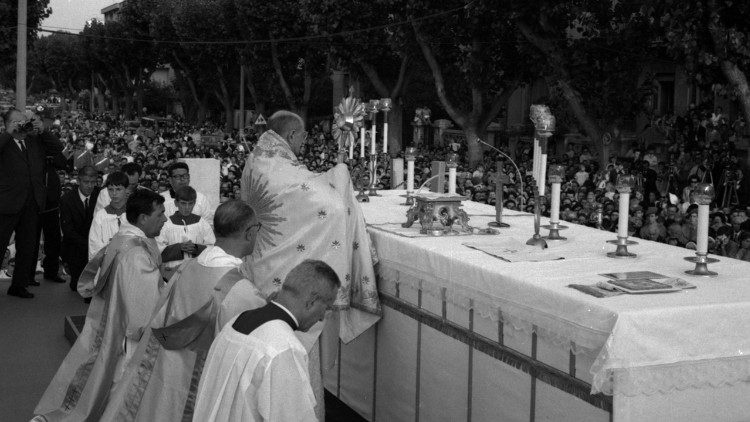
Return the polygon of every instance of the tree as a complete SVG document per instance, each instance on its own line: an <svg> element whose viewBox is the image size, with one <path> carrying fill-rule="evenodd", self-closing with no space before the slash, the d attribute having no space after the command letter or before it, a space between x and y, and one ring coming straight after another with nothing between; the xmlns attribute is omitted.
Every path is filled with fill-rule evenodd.
<svg viewBox="0 0 750 422"><path fill-rule="evenodd" d="M603 138L609 127L619 125L622 120L634 117L639 110L640 98L639 83L645 67L653 58L650 47L653 37L636 3L606 2L596 0L549 2L541 0L518 0L509 5L514 12L513 20L524 40L521 48L532 54L553 96L564 101L583 131L593 142L599 153L601 164L605 164L607 160Z"/></svg>
<svg viewBox="0 0 750 422"><path fill-rule="evenodd" d="M413 67L414 57L419 54L409 26L395 26L364 32L356 32L363 27L377 27L393 24L396 19L406 19L395 3L387 0L371 2L356 0L344 2L333 0L301 0L300 5L305 14L322 35L343 34L328 37L330 61L335 68L345 68L358 79L365 78L370 82L375 94L381 98L391 98L393 106L389 114L389 151L398 153L402 148L403 98Z"/></svg>
<svg viewBox="0 0 750 422"><path fill-rule="evenodd" d="M241 33L251 46L250 50L253 59L265 63L269 60L287 107L306 120L315 84L321 84L326 76L327 60L325 45L318 42L308 42L304 38L320 34L319 29L301 7L289 7L288 2L281 0L234 0L238 21L243 23ZM260 73L255 70L252 62L245 62L250 67L252 79ZM258 39L265 41L257 44Z"/></svg>
<svg viewBox="0 0 750 422"><path fill-rule="evenodd" d="M14 0L0 2L0 57L9 58L15 56L17 45L17 28L18 2ZM28 0L27 7L27 26L28 30L27 37L27 48L31 49L37 36L38 28L41 22L50 15L52 11L48 6L50 0ZM4 60L0 67L0 85L14 86L15 80L15 60Z"/></svg>
<svg viewBox="0 0 750 422"><path fill-rule="evenodd" d="M439 101L449 116L463 131L467 138L470 165L475 165L482 159L482 147L476 140L483 138L490 122L498 116L514 91L523 83L533 81L532 67L517 47L517 34L508 14L492 0L476 0L466 4L461 1L449 1L441 2L439 11L431 8L432 2L413 0L407 0L404 6L412 20L412 29L421 52L430 69ZM420 16L427 16L443 11L459 8L455 13L421 21Z"/></svg>
<svg viewBox="0 0 750 422"><path fill-rule="evenodd" d="M29 67L33 75L45 77L50 83L50 87L72 98L76 96L79 90L87 87L89 76L79 38L74 34L55 33L51 35L38 38L35 42L29 56Z"/></svg>
<svg viewBox="0 0 750 422"><path fill-rule="evenodd" d="M732 88L733 94L740 101L746 122L750 122L750 86L748 82L747 70L750 66L750 23L747 18L750 14L750 3L741 1L725 0L715 0L657 1L644 1L644 14L648 15L656 27L660 29L661 43L674 58L684 63L687 70L699 84L707 85L723 79Z"/></svg>

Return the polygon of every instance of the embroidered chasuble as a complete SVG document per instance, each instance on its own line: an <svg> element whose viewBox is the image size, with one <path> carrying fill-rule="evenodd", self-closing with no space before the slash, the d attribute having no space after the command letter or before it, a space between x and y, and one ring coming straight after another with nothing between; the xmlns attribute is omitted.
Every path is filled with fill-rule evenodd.
<svg viewBox="0 0 750 422"><path fill-rule="evenodd" d="M147 328L146 328L133 358L129 360L122 379L116 385L102 418L107 421L192 421L196 394L205 359L215 334L215 322L218 306L213 298L214 288L219 279L241 263L240 259L227 255L218 247L210 247L196 259L186 260L178 269L163 290Z"/></svg>
<svg viewBox="0 0 750 422"><path fill-rule="evenodd" d="M89 262L79 280L78 289L82 296L92 298L82 331L58 370L35 410L35 414L43 416L46 421L96 422L100 420L111 389L121 376L128 359L132 356L159 296L159 287L163 284L159 267L161 260L156 242L146 237L140 229L131 225L124 225L114 237L107 247L103 249Z"/></svg>
<svg viewBox="0 0 750 422"><path fill-rule="evenodd" d="M297 159L286 141L270 129L263 134L247 160L242 177L242 197L255 211L261 225L259 230L254 253L247 258L241 269L244 276L253 283L265 298L279 289L288 272L305 259L317 259L328 263L338 274L342 284L333 307L341 313L339 333L342 340L348 343L376 322L381 314L373 265L374 254L359 205L355 198L349 172L345 165L338 165L327 172L318 174L310 171ZM235 315L225 315L229 319Z"/></svg>

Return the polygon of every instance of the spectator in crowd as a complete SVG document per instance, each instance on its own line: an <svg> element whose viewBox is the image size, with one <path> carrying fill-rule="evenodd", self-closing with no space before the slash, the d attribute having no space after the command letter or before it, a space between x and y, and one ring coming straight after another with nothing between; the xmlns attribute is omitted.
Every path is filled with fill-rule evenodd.
<svg viewBox="0 0 750 422"><path fill-rule="evenodd" d="M174 200L176 196L176 189L185 186L189 186L190 182L190 176L188 164L181 162L175 162L168 167L169 182L171 187L169 191L161 193L165 200L165 213L171 217L178 210ZM193 212L208 221L212 221L212 211L208 201L202 193L196 192L196 198Z"/></svg>
<svg viewBox="0 0 750 422"><path fill-rule="evenodd" d="M89 258L88 249L88 237L94 214L94 209L100 190L96 185L96 178L97 172L93 166L85 166L77 171L78 187L65 193L60 200L60 220L63 234L62 243L62 259L67 265L70 278L69 284L72 291L76 291L78 280Z"/></svg>
<svg viewBox="0 0 750 422"><path fill-rule="evenodd" d="M16 261L13 276L7 294L21 298L34 298L33 294L25 288L35 282L33 278L36 268L38 244L39 214L45 207L47 193L45 187L45 168L47 156L56 156L64 149L58 137L44 129L42 121L37 115L24 113L18 110L10 110L2 117L6 130L0 134L0 250L4 253L8 246L11 236L15 232Z"/></svg>

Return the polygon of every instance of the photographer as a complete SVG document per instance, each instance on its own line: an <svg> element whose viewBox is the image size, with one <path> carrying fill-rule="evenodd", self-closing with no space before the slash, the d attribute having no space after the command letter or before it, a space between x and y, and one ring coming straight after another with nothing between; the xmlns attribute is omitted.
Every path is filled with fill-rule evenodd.
<svg viewBox="0 0 750 422"><path fill-rule="evenodd" d="M36 264L35 253L38 247L39 214L46 206L45 168L47 156L56 157L63 149L59 139L44 129L42 120L32 113L12 109L3 116L6 131L0 135L0 252L7 248L12 233L16 232L16 265L8 295L24 298L34 298L33 294L25 288L34 281L31 277L34 272Z"/></svg>

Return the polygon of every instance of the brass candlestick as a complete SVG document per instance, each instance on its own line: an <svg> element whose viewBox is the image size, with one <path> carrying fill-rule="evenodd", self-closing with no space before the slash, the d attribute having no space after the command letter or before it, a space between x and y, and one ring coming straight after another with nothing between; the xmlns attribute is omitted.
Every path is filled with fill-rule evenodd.
<svg viewBox="0 0 750 422"><path fill-rule="evenodd" d="M694 203L698 204L698 240L696 243L696 257L685 257L684 259L689 262L695 263L695 269L685 271L686 274L699 276L710 277L717 276L718 273L708 270L708 264L719 262L719 259L707 257L709 212L709 207L715 196L715 191L713 185L706 183L700 183L691 193L691 198Z"/></svg>

